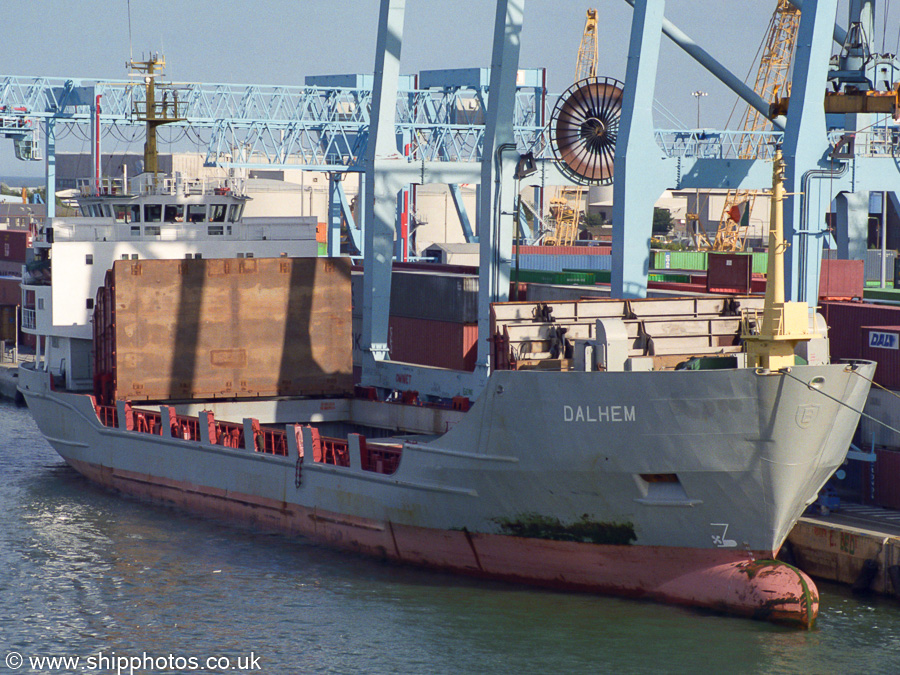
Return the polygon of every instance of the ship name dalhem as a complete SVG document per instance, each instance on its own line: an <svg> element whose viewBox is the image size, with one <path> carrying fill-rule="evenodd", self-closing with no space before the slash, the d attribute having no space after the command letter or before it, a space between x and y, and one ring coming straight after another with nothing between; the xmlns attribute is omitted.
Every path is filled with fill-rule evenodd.
<svg viewBox="0 0 900 675"><path fill-rule="evenodd" d="M635 421L635 413L634 406L624 406L620 405L604 406L574 406L564 405L564 422L631 422Z"/></svg>

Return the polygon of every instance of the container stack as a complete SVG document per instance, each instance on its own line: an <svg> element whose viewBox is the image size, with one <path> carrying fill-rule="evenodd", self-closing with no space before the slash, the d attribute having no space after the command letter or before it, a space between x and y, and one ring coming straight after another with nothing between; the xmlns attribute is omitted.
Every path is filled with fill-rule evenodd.
<svg viewBox="0 0 900 675"><path fill-rule="evenodd" d="M477 275L449 272L436 265L434 271L418 270L394 270L392 277L388 345L391 360L433 367L473 371L477 354L478 281ZM363 278L360 272L353 275L353 301L354 369L358 378L362 360L361 343L363 304Z"/></svg>

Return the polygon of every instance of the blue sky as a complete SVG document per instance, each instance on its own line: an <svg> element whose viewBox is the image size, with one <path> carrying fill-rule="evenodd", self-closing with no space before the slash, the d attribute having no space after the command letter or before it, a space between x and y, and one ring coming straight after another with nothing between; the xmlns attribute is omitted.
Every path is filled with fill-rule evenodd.
<svg viewBox="0 0 900 675"><path fill-rule="evenodd" d="M378 0L258 0L254 2L226 0L131 0L131 39L129 44L128 0L4 0L4 33L0 45L0 75L124 79L130 47L136 58L151 51L164 52L168 63L167 78L176 81L270 84L302 84L305 75L372 71ZM624 78L632 9L622 0L527 0L522 42L521 66L548 68L548 88L553 94L563 91L573 80L576 56L587 7L599 8L600 74ZM402 71L415 72L425 69L488 66L490 59L492 26L495 3L490 0L408 0ZM750 71L776 0L668 0L665 15L743 79ZM696 123L696 101L690 93L699 89L710 93L701 102L701 125L724 128L736 97L664 37L656 97L689 127ZM12 157L12 142L0 139L0 177L24 172ZM895 52L898 38L897 11L893 11L884 50ZM846 0L840 1L839 22L846 26Z"/></svg>

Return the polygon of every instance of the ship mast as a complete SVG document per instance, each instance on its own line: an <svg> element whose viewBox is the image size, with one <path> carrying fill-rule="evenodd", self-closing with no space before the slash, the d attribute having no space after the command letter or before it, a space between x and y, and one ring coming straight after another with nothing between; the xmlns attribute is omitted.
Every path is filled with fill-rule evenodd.
<svg viewBox="0 0 900 675"><path fill-rule="evenodd" d="M133 110L135 117L146 124L146 138L144 148L144 171L156 175L158 171L157 128L162 125L179 121L183 119L179 116L177 91L173 91L170 101L168 90L164 91L162 101L156 102L156 77L161 76L165 68L165 58L155 53L146 61L137 62L132 60L128 64L133 73L144 74L145 92L145 101L135 100Z"/></svg>
<svg viewBox="0 0 900 675"><path fill-rule="evenodd" d="M810 340L815 336L809 332L809 309L806 302L785 302L784 257L788 244L784 238L783 213L785 165L780 147L775 152L773 167L773 184L771 200L771 212L768 245L767 278L764 309L761 323L758 317L752 322L745 316L742 338L747 348L748 366L766 368L774 371L795 365L795 348L801 342Z"/></svg>

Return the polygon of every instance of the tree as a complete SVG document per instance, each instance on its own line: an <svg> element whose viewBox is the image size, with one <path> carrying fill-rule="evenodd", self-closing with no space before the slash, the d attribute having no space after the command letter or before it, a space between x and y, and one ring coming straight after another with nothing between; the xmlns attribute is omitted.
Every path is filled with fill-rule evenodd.
<svg viewBox="0 0 900 675"><path fill-rule="evenodd" d="M671 213L669 209L661 208L654 208L652 228L652 233L664 235L667 234L673 225Z"/></svg>

